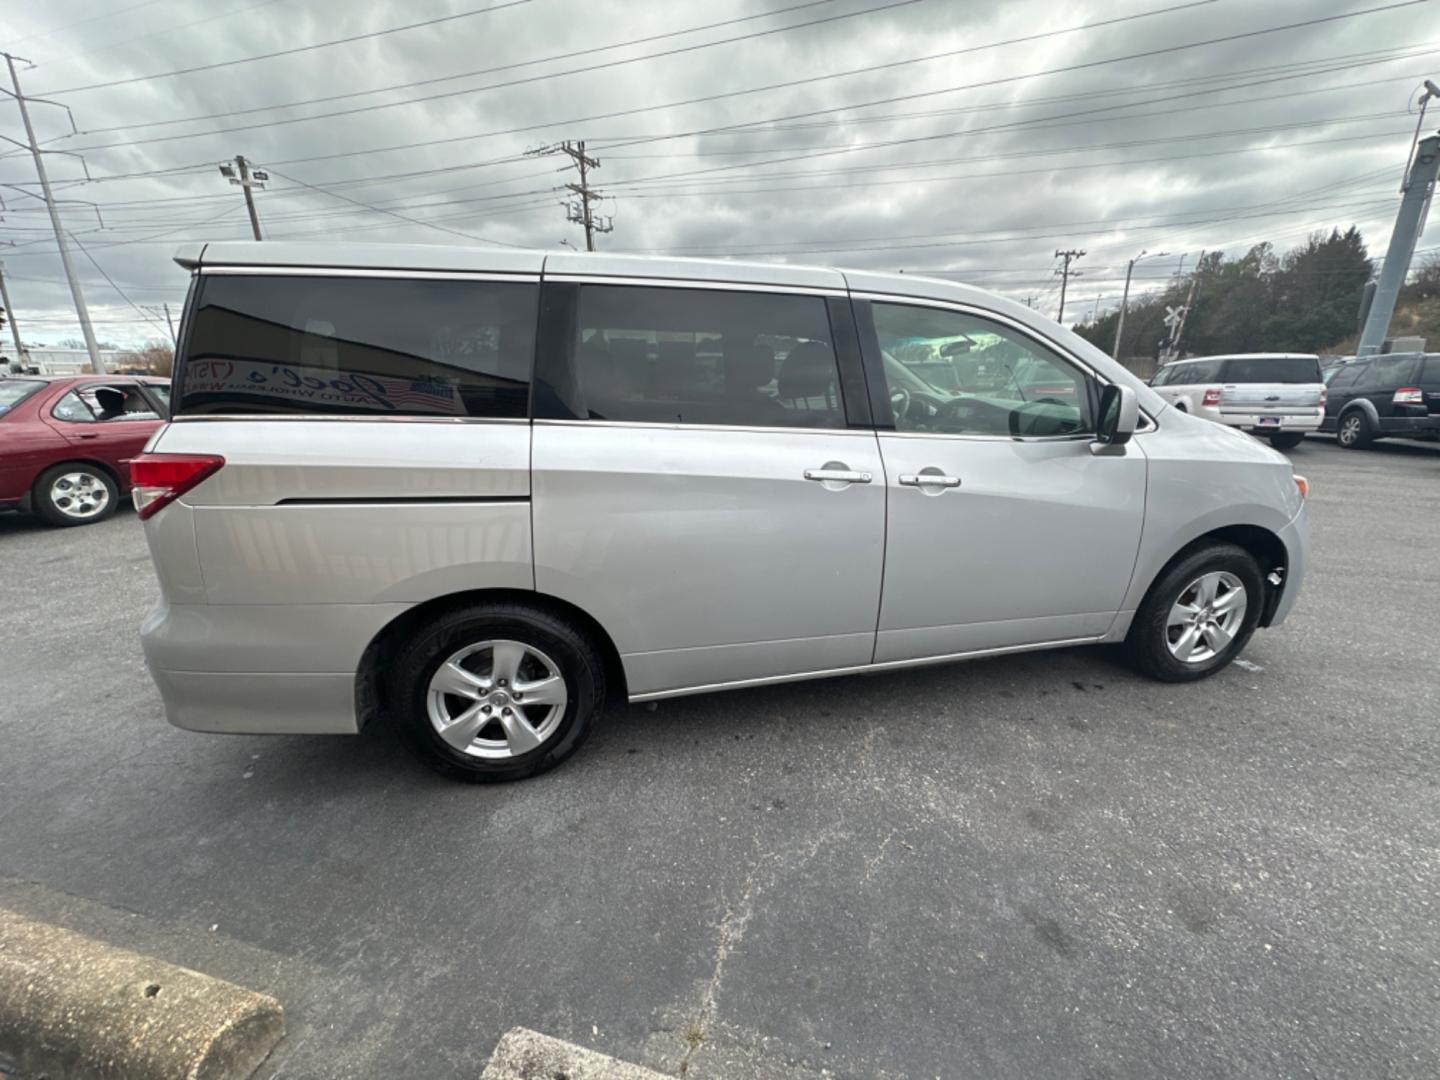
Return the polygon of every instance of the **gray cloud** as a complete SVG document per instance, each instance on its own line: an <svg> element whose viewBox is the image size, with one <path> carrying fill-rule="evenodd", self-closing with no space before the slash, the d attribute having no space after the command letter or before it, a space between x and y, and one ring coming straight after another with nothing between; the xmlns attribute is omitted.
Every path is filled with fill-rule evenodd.
<svg viewBox="0 0 1440 1080"><path fill-rule="evenodd" d="M1404 107L1437 50L1427 34L1427 4L1056 75L1039 72L1380 6L1385 2L1221 1L1084 31L691 105L654 106L878 65L1177 6L1176 0L1128 0L1124 7L1078 2L926 0L875 11L885 0L832 0L791 11L801 0L721 0L703 5L615 0L534 0L510 8L295 55L57 95L73 109L82 134L70 137L59 109L33 107L42 138L54 149L81 147L96 178L185 167L165 174L71 186L80 167L59 155L48 160L67 197L102 203L106 229L83 204L66 205L65 224L138 306L181 303L186 280L169 258L181 241L248 237L240 193L222 181L215 164L240 152L275 173L258 203L268 237L447 243L465 239L344 201L339 195L491 241L549 248L580 240L552 188L565 181L557 158L509 160L542 143L582 138L604 163L594 180L614 197L605 249L725 255L955 274L1055 311L1054 248L1085 247L1069 315L1117 302L1125 261L1143 248L1173 252L1141 267L1141 288L1174 270L1181 254L1269 239L1284 247L1314 229L1359 224L1376 256L1383 253L1413 119ZM7 5L0 46L37 61L21 78L32 96L282 50L480 8L479 0L357 5L333 0L234 0L222 12L189 0L60 0ZM77 333L43 207L9 187L0 232L13 300L28 340L48 342ZM338 95L568 53L760 13L737 24L429 86L172 125L154 122ZM101 337L129 344L159 335L78 250L75 256ZM849 13L855 17L584 73L572 69ZM35 190L29 157L0 151L0 182ZM394 107L290 124L281 120L390 102ZM3 103L0 131L21 138L15 107ZM719 134L668 136L748 124Z"/></svg>

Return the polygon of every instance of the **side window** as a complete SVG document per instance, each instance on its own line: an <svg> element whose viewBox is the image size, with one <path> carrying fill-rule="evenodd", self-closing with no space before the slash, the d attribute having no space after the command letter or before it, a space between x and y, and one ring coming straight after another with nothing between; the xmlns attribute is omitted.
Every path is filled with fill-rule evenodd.
<svg viewBox="0 0 1440 1080"><path fill-rule="evenodd" d="M1420 382L1426 385L1440 385L1440 354L1426 354Z"/></svg>
<svg viewBox="0 0 1440 1080"><path fill-rule="evenodd" d="M1187 365L1189 369L1189 374L1186 381L1191 384L1200 385L1220 381L1223 361L1202 361Z"/></svg>
<svg viewBox="0 0 1440 1080"><path fill-rule="evenodd" d="M1397 356L1382 356L1372 359L1368 365L1368 370L1360 385L1369 388L1385 389L1411 381L1417 358L1411 354Z"/></svg>
<svg viewBox="0 0 1440 1080"><path fill-rule="evenodd" d="M568 409L576 417L615 421L794 427L845 427L836 360L824 298L819 297L688 288L581 285L572 347L574 380Z"/></svg>
<svg viewBox="0 0 1440 1080"><path fill-rule="evenodd" d="M151 383L146 385L145 389L152 397L159 401L163 408L168 411L171 406L170 389L169 385L161 384Z"/></svg>
<svg viewBox="0 0 1440 1080"><path fill-rule="evenodd" d="M95 422L96 416L77 391L73 390L66 394L53 406L51 415L57 419L69 422Z"/></svg>
<svg viewBox="0 0 1440 1080"><path fill-rule="evenodd" d="M151 404L134 384L104 384L86 383L77 387L58 401L52 410L52 417L70 422L99 422L159 419Z"/></svg>
<svg viewBox="0 0 1440 1080"><path fill-rule="evenodd" d="M423 415L520 418L527 416L539 285L475 280L206 274L193 316L188 353L176 368L181 387L176 413L306 413L372 415Z"/></svg>
<svg viewBox="0 0 1440 1080"><path fill-rule="evenodd" d="M965 435L1048 437L1073 435L1093 431L1088 377L1036 341L991 320L950 310L875 302L873 312L896 430ZM897 351L925 342L941 353L951 341L964 338L972 342L966 356L976 364L977 380L960 391L948 391L931 384L897 358Z"/></svg>
<svg viewBox="0 0 1440 1080"><path fill-rule="evenodd" d="M1332 389L1339 389L1356 384L1366 365L1362 364L1347 364L1335 369L1327 381L1327 386Z"/></svg>

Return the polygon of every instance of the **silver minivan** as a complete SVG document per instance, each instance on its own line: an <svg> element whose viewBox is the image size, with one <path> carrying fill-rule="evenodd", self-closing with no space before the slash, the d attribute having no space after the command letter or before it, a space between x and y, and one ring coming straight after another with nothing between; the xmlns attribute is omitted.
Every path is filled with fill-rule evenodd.
<svg viewBox="0 0 1440 1080"><path fill-rule="evenodd" d="M1237 431L1179 413L1099 350L1027 308L974 288L904 275L732 262L462 248L273 243L206 244L176 257L193 276L172 383L174 417L132 464L134 491L160 581L161 601L142 626L143 648L172 724L213 732L354 733L372 716L387 716L442 773L481 782L532 776L572 754L608 700L632 701L1083 644L1120 644L1143 673L1174 682L1197 680L1229 664L1257 627L1278 625L1295 604L1307 554L1306 483L1281 455ZM898 356L943 352L960 340L976 374L964 387L939 388Z"/></svg>

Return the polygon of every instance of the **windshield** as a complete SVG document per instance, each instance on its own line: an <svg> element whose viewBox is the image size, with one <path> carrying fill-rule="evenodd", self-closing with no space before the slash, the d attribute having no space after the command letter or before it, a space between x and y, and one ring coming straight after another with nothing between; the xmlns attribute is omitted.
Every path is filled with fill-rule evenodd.
<svg viewBox="0 0 1440 1080"><path fill-rule="evenodd" d="M4 414L31 394L46 385L43 381L23 380L7 380L0 380L0 415Z"/></svg>
<svg viewBox="0 0 1440 1080"><path fill-rule="evenodd" d="M1289 384L1322 382L1318 357L1256 357L1252 358L1233 358L1226 361L1220 381L1226 383L1282 383Z"/></svg>

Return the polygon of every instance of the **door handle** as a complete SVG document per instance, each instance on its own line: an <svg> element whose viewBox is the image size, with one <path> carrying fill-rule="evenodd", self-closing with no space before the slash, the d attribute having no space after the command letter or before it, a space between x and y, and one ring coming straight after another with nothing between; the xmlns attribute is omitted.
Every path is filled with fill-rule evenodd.
<svg viewBox="0 0 1440 1080"><path fill-rule="evenodd" d="M914 487L928 487L957 488L961 486L961 478L941 474L937 472L923 472L919 474L901 474L898 479L900 485Z"/></svg>
<svg viewBox="0 0 1440 1080"><path fill-rule="evenodd" d="M90 432L82 432L77 435L78 439L87 440L96 439L99 437L98 433Z"/></svg>
<svg viewBox="0 0 1440 1080"><path fill-rule="evenodd" d="M806 480L821 482L833 482L869 484L873 478L870 472L855 471L827 466L823 468L813 469L806 468L802 474Z"/></svg>

